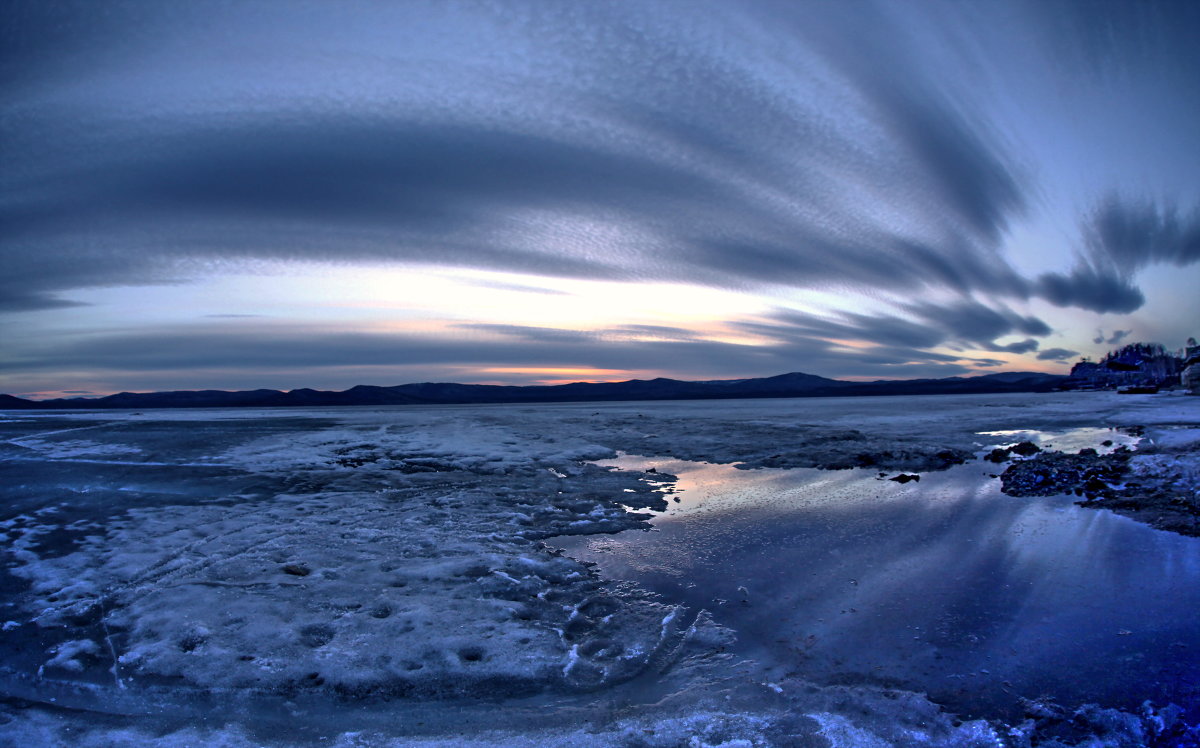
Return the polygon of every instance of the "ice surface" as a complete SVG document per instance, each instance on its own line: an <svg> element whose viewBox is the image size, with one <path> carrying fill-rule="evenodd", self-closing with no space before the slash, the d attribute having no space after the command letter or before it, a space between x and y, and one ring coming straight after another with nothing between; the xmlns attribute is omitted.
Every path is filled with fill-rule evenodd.
<svg viewBox="0 0 1200 748"><path fill-rule="evenodd" d="M711 609L715 619L740 633L735 651L758 662L772 679L798 669L817 682L886 682L929 694L937 701L969 716L1021 716L1015 695L1051 694L1068 704L1095 701L1134 709L1149 697L1160 703L1189 697L1189 679L1200 673L1194 611L1200 608L1200 540L1155 530L1112 514L1076 507L1068 496L1021 501L1002 495L984 462L958 466L902 486L869 471L764 470L749 472L726 466L625 457L613 462L677 474L678 501L653 521L657 532L550 540L575 558L597 563L605 576L633 581L671 601Z"/></svg>
<svg viewBox="0 0 1200 748"><path fill-rule="evenodd" d="M0 679L0 740L17 745L298 745L373 745L435 743L534 745L849 745L874 739L889 745L996 745L992 725L958 721L921 695L882 683L814 684L802 665L769 680L760 665L733 655L733 636L713 602L697 605L612 578L543 544L550 537L639 531L654 512L685 506L689 496L670 493L673 476L594 464L624 453L735 465L747 476L785 471L758 468L829 468L807 501L832 507L853 493L854 467L923 473L920 484L879 483L900 527L931 522L927 503L904 504L935 484L930 471L974 469L983 431L1151 426L1146 439L1171 430L1175 455L1188 444L1179 428L1200 424L1196 400L1075 394L514 406L13 414L0 423L0 532L6 539L0 581ZM761 583L743 579L750 607L771 598Z"/></svg>

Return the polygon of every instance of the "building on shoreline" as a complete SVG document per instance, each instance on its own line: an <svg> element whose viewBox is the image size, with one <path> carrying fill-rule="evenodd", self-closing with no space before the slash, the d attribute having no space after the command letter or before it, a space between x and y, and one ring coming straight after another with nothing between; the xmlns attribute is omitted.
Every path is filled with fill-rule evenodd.
<svg viewBox="0 0 1200 748"><path fill-rule="evenodd" d="M1166 350L1160 343L1133 343L1108 353L1098 363L1084 359L1073 366L1065 386L1066 389L1113 389L1129 387L1172 387L1181 384L1181 375L1187 359ZM1194 339L1189 339L1189 347L1195 343Z"/></svg>
<svg viewBox="0 0 1200 748"><path fill-rule="evenodd" d="M1181 384L1194 395L1200 395L1200 347L1195 338L1189 338L1184 354L1183 369L1180 376Z"/></svg>

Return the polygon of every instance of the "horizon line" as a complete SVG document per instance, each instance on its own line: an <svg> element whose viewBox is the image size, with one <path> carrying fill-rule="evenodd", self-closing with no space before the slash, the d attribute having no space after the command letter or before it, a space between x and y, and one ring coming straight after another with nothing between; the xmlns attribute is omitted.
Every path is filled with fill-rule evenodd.
<svg viewBox="0 0 1200 748"><path fill-rule="evenodd" d="M383 385L359 383L342 389L323 389L307 386L284 389L265 387L255 387L244 389L224 389L210 388L155 390L124 390L102 394L80 391L58 391L70 396L39 397L39 393L14 393L0 392L0 396L6 396L33 402L77 401L92 401L120 395L149 395L154 394L216 392L224 393L273 392L285 394L303 391L326 393L345 393L358 388L371 388L388 389L418 385L453 385L479 387L524 388L552 388L583 384L619 384L637 382L650 382L662 380L690 384L741 382L770 379L797 374L845 384L865 384L891 382L907 382L973 379L1001 374L1027 374L1041 376L1064 377L1069 375L1029 370L999 371L942 377L877 378L836 378L799 371L790 371L772 375L721 379L684 379L672 377L659 377L604 380L576 380L564 382L525 384L507 384L491 382L419 381Z"/></svg>

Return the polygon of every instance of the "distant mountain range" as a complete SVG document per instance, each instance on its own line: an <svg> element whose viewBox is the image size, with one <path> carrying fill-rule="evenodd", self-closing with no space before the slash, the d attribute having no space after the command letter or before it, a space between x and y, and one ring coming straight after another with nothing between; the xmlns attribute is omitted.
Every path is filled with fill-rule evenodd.
<svg viewBox="0 0 1200 748"><path fill-rule="evenodd" d="M306 389L283 391L264 389L231 392L214 390L141 393L125 392L98 398L70 398L36 401L0 394L0 410L35 409L107 409L277 407L576 402L756 398L1041 392L1057 389L1067 377L1033 372L1010 372L971 377L861 382L847 382L797 372L764 378L708 381L686 381L663 378L599 383L580 382L560 385L514 386L442 383L416 383L388 387L360 385L341 392Z"/></svg>

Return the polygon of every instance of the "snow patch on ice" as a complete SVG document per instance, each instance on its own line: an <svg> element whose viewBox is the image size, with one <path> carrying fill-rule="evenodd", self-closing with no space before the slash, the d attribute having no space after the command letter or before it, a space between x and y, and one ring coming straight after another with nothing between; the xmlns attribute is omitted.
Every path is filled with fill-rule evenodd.
<svg viewBox="0 0 1200 748"><path fill-rule="evenodd" d="M819 734L829 740L832 748L892 748L892 744L884 740L874 733L856 726L847 718L838 714L816 712L806 715L819 723L820 727Z"/></svg>
<svg viewBox="0 0 1200 748"><path fill-rule="evenodd" d="M51 649L50 653L54 655L51 659L46 662L44 667L54 667L77 672L82 670L84 666L79 658L86 656L98 656L101 651L99 644L91 640L70 640L59 644Z"/></svg>

